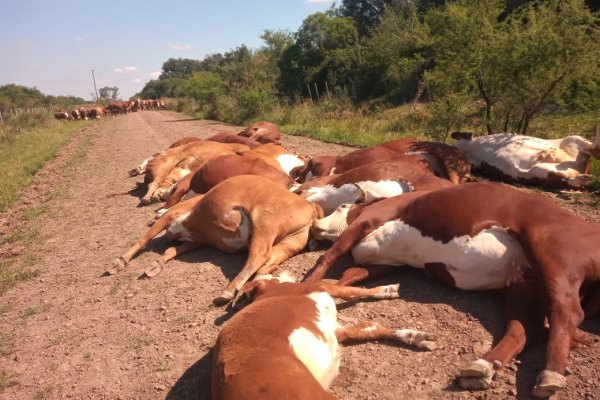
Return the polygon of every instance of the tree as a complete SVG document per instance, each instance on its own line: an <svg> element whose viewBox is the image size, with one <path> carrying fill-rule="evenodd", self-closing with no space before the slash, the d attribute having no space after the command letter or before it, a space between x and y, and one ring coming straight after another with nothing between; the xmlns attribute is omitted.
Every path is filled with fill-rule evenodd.
<svg viewBox="0 0 600 400"><path fill-rule="evenodd" d="M220 97L223 95L225 86L223 81L219 75L212 72L202 71L194 74L186 81L184 89L186 94L200 103L201 107L205 109L208 118L220 119L219 104Z"/></svg>
<svg viewBox="0 0 600 400"><path fill-rule="evenodd" d="M115 86L113 87L103 87L98 90L99 94L99 98L100 100L111 101L116 101L119 97L119 88Z"/></svg>
<svg viewBox="0 0 600 400"><path fill-rule="evenodd" d="M178 59L170 58L162 65L162 71L158 79L175 78L188 78L194 73L202 70L203 66L199 60L176 58Z"/></svg>

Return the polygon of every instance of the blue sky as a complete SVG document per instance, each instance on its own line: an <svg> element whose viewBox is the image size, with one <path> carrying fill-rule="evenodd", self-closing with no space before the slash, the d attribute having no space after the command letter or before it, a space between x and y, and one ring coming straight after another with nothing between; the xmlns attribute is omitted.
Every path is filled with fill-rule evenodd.
<svg viewBox="0 0 600 400"><path fill-rule="evenodd" d="M37 88L46 94L79 96L90 100L94 91L91 70L95 69L96 87L117 86L123 98L127 98L141 90L147 81L157 77L164 62L169 58L186 58L201 59L209 54L226 52L243 44L255 49L263 45L260 35L266 29L296 31L307 16L313 13L327 10L334 2L330 0L263 0L245 1L221 0L217 1L147 0L105 0L97 2L55 0L0 0L0 85L11 83Z"/></svg>

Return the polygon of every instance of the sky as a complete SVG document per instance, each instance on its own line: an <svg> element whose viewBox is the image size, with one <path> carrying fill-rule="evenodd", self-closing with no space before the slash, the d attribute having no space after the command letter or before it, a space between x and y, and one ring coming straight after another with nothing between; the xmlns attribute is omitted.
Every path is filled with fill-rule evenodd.
<svg viewBox="0 0 600 400"><path fill-rule="evenodd" d="M93 69L97 88L118 86L121 97L126 99L140 91L146 82L159 76L163 63L170 58L182 58L201 59L210 54L227 52L243 44L255 50L263 45L260 36L265 29L297 31L306 17L313 13L327 10L333 4L333 0L219 0L215 1L197 0L105 0L96 2L57 0L0 0L0 86L12 83L36 88L45 94L56 95L73 95L89 100L94 99Z"/></svg>

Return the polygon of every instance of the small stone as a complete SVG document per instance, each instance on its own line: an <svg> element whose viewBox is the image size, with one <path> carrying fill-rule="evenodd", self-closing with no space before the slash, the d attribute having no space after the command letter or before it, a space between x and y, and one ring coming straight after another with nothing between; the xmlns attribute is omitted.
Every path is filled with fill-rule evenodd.
<svg viewBox="0 0 600 400"><path fill-rule="evenodd" d="M130 299L134 297L134 294L133 293L129 293L125 295L126 299Z"/></svg>
<svg viewBox="0 0 600 400"><path fill-rule="evenodd" d="M167 388L163 385L156 385L155 388L157 391L165 391L166 389Z"/></svg>
<svg viewBox="0 0 600 400"><path fill-rule="evenodd" d="M512 388L508 390L508 395L515 397L517 396L517 393L516 389Z"/></svg>

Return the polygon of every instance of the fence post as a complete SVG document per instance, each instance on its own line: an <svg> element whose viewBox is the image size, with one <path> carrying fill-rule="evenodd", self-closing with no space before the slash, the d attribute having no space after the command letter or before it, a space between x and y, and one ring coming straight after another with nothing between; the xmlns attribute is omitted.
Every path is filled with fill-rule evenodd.
<svg viewBox="0 0 600 400"><path fill-rule="evenodd" d="M320 101L320 97L316 82L315 81L314 85L317 98L318 101Z"/></svg>
<svg viewBox="0 0 600 400"><path fill-rule="evenodd" d="M313 100L312 97L311 89L310 91L310 86L311 85L307 84L308 92L312 103Z"/></svg>
<svg viewBox="0 0 600 400"><path fill-rule="evenodd" d="M325 81L325 85L327 96L328 97L330 97L330 95L327 81Z"/></svg>
<svg viewBox="0 0 600 400"><path fill-rule="evenodd" d="M2 110L0 110L0 123L3 124L4 124L3 116L2 115Z"/></svg>

